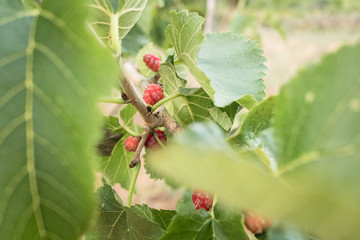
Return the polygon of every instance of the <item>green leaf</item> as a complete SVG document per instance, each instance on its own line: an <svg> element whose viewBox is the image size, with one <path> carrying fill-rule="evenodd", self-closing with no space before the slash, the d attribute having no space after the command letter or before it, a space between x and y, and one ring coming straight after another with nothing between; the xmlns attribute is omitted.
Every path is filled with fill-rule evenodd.
<svg viewBox="0 0 360 240"><path fill-rule="evenodd" d="M151 208L146 205L141 205L137 204L131 207L131 208L133 212L137 214L137 215L146 219L149 221L159 225L165 232L172 219L176 213L176 211L172 210L159 210Z"/></svg>
<svg viewBox="0 0 360 240"><path fill-rule="evenodd" d="M199 88L197 89L183 89L179 92L186 95L180 98L176 98L173 100L174 114L183 124L188 124L192 122L210 120L211 116L208 110L214 107L213 103L211 99L203 89Z"/></svg>
<svg viewBox="0 0 360 240"><path fill-rule="evenodd" d="M178 59L184 62L187 66L192 74L200 84L207 94L212 97L215 93L210 85L210 81L202 71L197 67L195 60L202 43L204 41L205 37L204 38L201 28L205 20L196 13L190 13L186 11L182 11L178 12L172 11L170 13L171 19L170 23L167 28L165 33L167 38L173 46L177 55Z"/></svg>
<svg viewBox="0 0 360 240"><path fill-rule="evenodd" d="M214 214L213 216L208 212L202 209L201 211L192 211L183 213L179 212L173 219L167 230L168 232L160 239L163 240L202 239L210 239L217 240L215 239L227 240L238 239L245 240L249 239L243 227L243 218L241 214L234 212L227 211L215 204Z"/></svg>
<svg viewBox="0 0 360 240"><path fill-rule="evenodd" d="M225 108L218 108L214 106L211 99L202 88L181 88L177 89L182 96L183 97L172 100L172 106L174 111L174 115L178 120L184 124L188 124L192 122L205 121L213 119L215 121L222 127L227 131L229 130L232 125L234 118L234 112L235 105L238 106L238 104L232 104ZM228 113L230 114L232 118L229 117Z"/></svg>
<svg viewBox="0 0 360 240"><path fill-rule="evenodd" d="M338 155L349 156L354 155L359 149L360 140L358 137L360 133L360 129L354 127L360 118L360 70L356 64L359 59L360 49L360 43L350 47L345 47L335 54L328 55L317 65L300 72L290 83L282 88L277 106L274 125L280 150L279 163L282 167L291 162L294 164L303 157L315 154L321 156L332 149L337 149Z"/></svg>
<svg viewBox="0 0 360 240"><path fill-rule="evenodd" d="M97 191L99 201L98 208L98 219L96 224L90 232L86 235L86 239L90 240L94 239L125 240L133 240L142 239L157 240L164 232L159 225L148 219L143 217L143 214L138 216L138 209L135 210L125 207L113 189L109 185L105 185Z"/></svg>
<svg viewBox="0 0 360 240"><path fill-rule="evenodd" d="M215 107L214 107L210 109L209 110L209 111L211 118L219 124L223 129L227 131L230 130L231 126L232 126L232 122L230 118L227 114L226 112L222 112L219 108Z"/></svg>
<svg viewBox="0 0 360 240"><path fill-rule="evenodd" d="M245 95L245 96L238 100L237 101L240 105L249 110L253 108L254 106L258 104L258 102L253 96L249 95Z"/></svg>
<svg viewBox="0 0 360 240"><path fill-rule="evenodd" d="M263 51L259 49L256 43L237 34L229 33L206 34L206 38L198 53L197 62L198 66L206 75L210 80L211 85L215 92L214 98L216 106L225 106L237 100L241 102L241 98L251 95L258 101L262 100L265 96L264 91L265 87L261 78L265 75L262 71L266 69L264 65L265 59L262 55Z"/></svg>
<svg viewBox="0 0 360 240"><path fill-rule="evenodd" d="M268 170L257 156L251 152L235 152L226 141L223 131L213 123L208 123L193 123L170 144L162 151L155 152L151 153L148 160L151 167L166 178L181 184L186 187L203 189L205 191L218 195L220 199L232 205L242 208L257 210L256 212L262 212L266 215L278 213L278 216L287 211L286 204L296 199L284 182L274 176L272 172Z"/></svg>
<svg viewBox="0 0 360 240"><path fill-rule="evenodd" d="M358 204L360 197L359 184L360 180L359 176L360 164L359 159L360 129L355 127L360 120L360 70L357 64L360 54L360 42L355 45L344 47L337 52L324 57L321 62L302 71L287 85L282 88L277 104L274 125L276 137L279 148L278 162L280 166L279 174L297 190L302 197L304 207L295 215L297 221L320 235L340 239L356 239L360 237L360 231L355 227L353 219L360 219L360 208ZM341 221L341 227L337 224ZM309 210L300 211L304 208Z"/></svg>
<svg viewBox="0 0 360 240"><path fill-rule="evenodd" d="M261 79L264 75L263 70L266 69L264 65L265 59L262 55L262 52L253 41L244 38L236 34L227 33L219 34L221 33L207 35L206 40L201 29L204 19L195 13L189 13L186 11L170 12L171 20L166 32L166 36L173 46L178 58L186 64L192 74L200 84L201 86L214 102L216 106L223 107L237 101L244 106L249 108L254 104L254 100L259 101L265 96L263 80Z"/></svg>
<svg viewBox="0 0 360 240"><path fill-rule="evenodd" d="M175 68L172 64L168 63L165 63L160 65L159 72L161 78L160 80L164 87L164 90L167 95L170 95L179 91L179 88L183 88L186 84L186 80L183 79L178 76Z"/></svg>
<svg viewBox="0 0 360 240"><path fill-rule="evenodd" d="M123 188L128 190L130 186L131 180L135 172L134 168L129 168L129 165L135 153L126 151L124 144L126 137L124 137L118 141L113 149L111 156L107 158L102 158L99 167L101 172L109 184L113 185L119 183Z"/></svg>
<svg viewBox="0 0 360 240"><path fill-rule="evenodd" d="M118 3L114 5L114 0L108 1L110 0L91 0L91 4L87 5L93 9L90 21L91 26L94 28L99 38L105 41L110 41L118 34L118 40L122 40L137 22L146 4L147 0L124 0L118 1ZM113 5L115 6L118 5L118 8L114 10Z"/></svg>
<svg viewBox="0 0 360 240"><path fill-rule="evenodd" d="M306 235L305 233L301 232L297 229L291 226L283 225L285 226L278 225L274 225L276 226L272 226L267 230L265 240L289 240L287 239L296 240L310 240L311 238L307 236Z"/></svg>
<svg viewBox="0 0 360 240"><path fill-rule="evenodd" d="M241 145L246 144L250 141L254 141L258 137L261 132L269 127L274 114L276 101L276 97L271 96L254 107L249 112L244 120L238 128L234 131L230 137L230 142L236 145Z"/></svg>
<svg viewBox="0 0 360 240"><path fill-rule="evenodd" d="M92 167L94 163L95 148L100 132L101 117L96 104L99 97L110 89L110 85L116 81L117 67L109 51L104 50L86 29L86 12L84 8L85 1L62 0L64 1L45 1L35 9L24 9L20 1L0 1L0 34L1 38L0 53L0 166L0 239L78 239L87 228L93 213L93 197L94 179Z"/></svg>
<svg viewBox="0 0 360 240"><path fill-rule="evenodd" d="M134 122L134 117L137 112L136 108L133 105L129 104L128 103L120 112L120 116L123 121L123 125L122 127L130 134L134 136L140 136L141 132L142 132L142 128L135 125Z"/></svg>
<svg viewBox="0 0 360 240"><path fill-rule="evenodd" d="M136 56L135 63L137 68L143 76L150 78L156 75L156 72L152 71L144 62L143 59L144 55L148 53L152 53L155 54L161 58L162 56L162 54L154 48L153 43L149 42L151 43L146 44L143 48L140 49Z"/></svg>
<svg viewBox="0 0 360 240"><path fill-rule="evenodd" d="M104 121L105 127L111 131L111 132L116 133L123 133L124 131L120 125L119 123L119 119L116 117L110 116L106 116L108 117L104 117Z"/></svg>

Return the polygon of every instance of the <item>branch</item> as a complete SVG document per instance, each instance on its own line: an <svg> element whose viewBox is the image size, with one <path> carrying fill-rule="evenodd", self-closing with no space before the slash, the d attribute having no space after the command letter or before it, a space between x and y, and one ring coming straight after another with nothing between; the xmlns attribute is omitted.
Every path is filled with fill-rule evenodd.
<svg viewBox="0 0 360 240"><path fill-rule="evenodd" d="M171 134L176 135L180 132L181 132L182 129L179 123L174 119L173 119L163 106L158 108L160 109L154 113L154 114L158 116L161 121L161 126L165 127Z"/></svg>
<svg viewBox="0 0 360 240"><path fill-rule="evenodd" d="M146 124L152 128L156 128L156 127L160 126L160 120L153 114L151 114L151 111L149 112L147 107L140 97L138 96L133 87L126 78L124 78L121 83L124 91L128 100L127 101L127 102L132 104L137 110L139 112L146 123Z"/></svg>
<svg viewBox="0 0 360 240"><path fill-rule="evenodd" d="M151 131L152 130L148 127L146 127L141 135L141 139L135 153L134 157L131 162L129 166L131 168L135 167L140 161L140 155L146 141Z"/></svg>

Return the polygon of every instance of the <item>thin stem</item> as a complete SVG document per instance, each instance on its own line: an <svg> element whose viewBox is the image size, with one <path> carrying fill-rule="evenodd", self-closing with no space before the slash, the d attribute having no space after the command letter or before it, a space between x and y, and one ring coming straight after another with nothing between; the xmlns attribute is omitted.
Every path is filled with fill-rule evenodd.
<svg viewBox="0 0 360 240"><path fill-rule="evenodd" d="M146 141L150 133L151 129L148 127L146 127L144 131L141 135L141 139L139 143L134 156L129 166L131 168L135 167L140 161L140 156L142 149L143 148Z"/></svg>
<svg viewBox="0 0 360 240"><path fill-rule="evenodd" d="M217 195L215 195L213 199L213 202L211 212L211 218L214 219L215 219L214 209L216 204L217 204Z"/></svg>
<svg viewBox="0 0 360 240"><path fill-rule="evenodd" d="M146 123L148 125L154 128L159 126L160 121L156 116L155 118L154 114L149 113L147 107L143 101L137 94L132 85L129 81L128 79L124 78L121 82L122 87L125 93L128 98L127 102L132 104L138 111L139 112Z"/></svg>
<svg viewBox="0 0 360 240"><path fill-rule="evenodd" d="M132 178L131 183L129 189L127 201L127 205L125 205L129 208L131 207L132 199L134 190L135 190L136 183L140 169L141 165L141 163L138 163L135 169L134 168L135 173Z"/></svg>
<svg viewBox="0 0 360 240"><path fill-rule="evenodd" d="M162 142L158 137L156 133L153 134L157 141L163 149L164 147L165 149L165 146Z"/></svg>
<svg viewBox="0 0 360 240"><path fill-rule="evenodd" d="M103 97L99 99L100 102L109 103L120 104L124 104L126 103L124 99L120 98L108 97Z"/></svg>
<svg viewBox="0 0 360 240"><path fill-rule="evenodd" d="M125 125L124 125L121 127L131 135L133 136L137 136L137 137L141 135L137 133L132 130Z"/></svg>
<svg viewBox="0 0 360 240"><path fill-rule="evenodd" d="M176 92L164 98L152 106L152 112L153 112L159 107L163 104L177 97L181 96L182 95L178 92Z"/></svg>

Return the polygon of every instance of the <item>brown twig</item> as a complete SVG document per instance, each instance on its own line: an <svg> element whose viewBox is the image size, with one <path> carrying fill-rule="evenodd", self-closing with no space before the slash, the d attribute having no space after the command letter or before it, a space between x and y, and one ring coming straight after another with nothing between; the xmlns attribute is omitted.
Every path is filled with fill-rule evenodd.
<svg viewBox="0 0 360 240"><path fill-rule="evenodd" d="M151 128L146 126L142 134L141 135L141 139L137 148L134 156L129 166L131 168L135 167L140 161L140 155L146 141L151 131Z"/></svg>
<svg viewBox="0 0 360 240"><path fill-rule="evenodd" d="M149 80L150 83L157 84L160 78L160 74L158 72L155 76L150 79Z"/></svg>
<svg viewBox="0 0 360 240"><path fill-rule="evenodd" d="M131 103L135 107L142 117L145 122L145 127L144 131L141 135L141 139L137 149L129 167L135 167L140 161L140 155L145 142L151 131L158 127L165 127L171 134L176 135L181 129L180 124L178 123L172 118L164 107L160 107L153 113L143 101L137 93L130 81L125 77L121 82L122 87L124 92L122 96L126 101L126 103ZM153 78L160 78L159 73Z"/></svg>
<svg viewBox="0 0 360 240"><path fill-rule="evenodd" d="M127 102L131 103L138 111L139 112L146 123L146 124L152 128L154 128L160 126L160 120L155 115L148 111L147 107L140 97L137 94L133 87L128 81L125 77L122 81L122 86L125 93L128 99Z"/></svg>
<svg viewBox="0 0 360 240"><path fill-rule="evenodd" d="M171 134L176 135L180 132L181 132L182 129L179 123L174 119L173 119L163 106L161 107L159 107L159 108L154 114L158 116L161 121L161 126L165 127Z"/></svg>

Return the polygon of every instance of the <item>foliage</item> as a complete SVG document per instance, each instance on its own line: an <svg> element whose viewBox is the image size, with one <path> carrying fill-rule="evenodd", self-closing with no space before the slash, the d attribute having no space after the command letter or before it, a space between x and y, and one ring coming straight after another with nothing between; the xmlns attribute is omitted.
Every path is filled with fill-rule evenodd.
<svg viewBox="0 0 360 240"><path fill-rule="evenodd" d="M265 97L263 79L265 67L263 53L256 43L236 33L217 33L203 34L204 1L177 1L173 3L201 12L174 11L170 1L122 0L61 1L3 0L0 4L0 115L0 239L78 239L85 235L87 239L266 239L325 239L359 239L358 221L360 217L359 168L359 130L356 126L360 117L360 71L359 67L360 43L344 47L296 74L291 81L282 88L278 96ZM171 187L186 187L185 195L178 203L176 210L158 210L143 204L131 204L140 167L140 157L146 138L156 130L166 132L169 144L157 150L146 149L146 170L151 177L165 180ZM272 220L272 226L263 233L254 235L245 231L243 210L252 210ZM96 157L95 146L100 138L101 122L107 131L117 135L118 140L112 150L111 156ZM151 107L142 102L141 92L148 83L158 84L164 88L165 97ZM106 102L123 105L117 116L101 117L96 103L101 96L108 95L114 89L121 98L106 97ZM211 211L196 210L191 200L191 193L196 188L214 195ZM145 53L154 53L161 56L162 63L158 72L148 70L142 59ZM130 134L141 139L135 153L126 151L124 141ZM125 205L113 188L116 183L128 191L128 199ZM104 183L97 191L95 205L94 188L94 172L100 172ZM136 114L141 115L145 123L139 127L134 120ZM198 87L189 87L189 82L195 81Z"/></svg>

